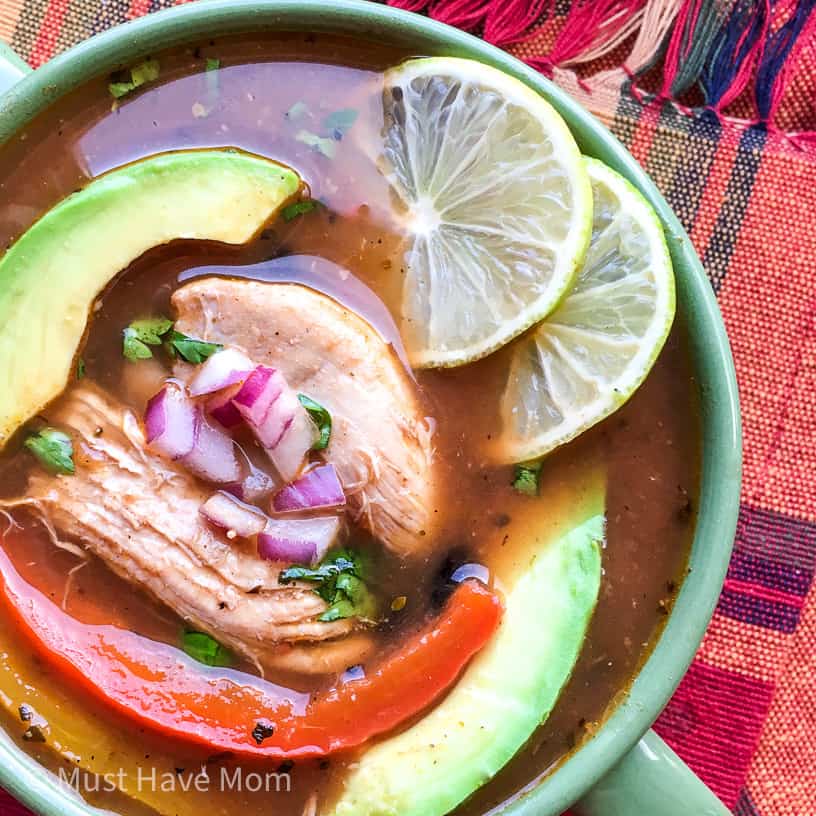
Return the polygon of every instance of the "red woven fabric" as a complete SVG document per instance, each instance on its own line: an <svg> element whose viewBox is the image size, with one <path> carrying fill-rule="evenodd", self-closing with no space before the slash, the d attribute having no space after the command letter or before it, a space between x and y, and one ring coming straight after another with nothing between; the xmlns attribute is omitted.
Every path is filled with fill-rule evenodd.
<svg viewBox="0 0 816 816"><path fill-rule="evenodd" d="M813 0L572 0L391 0L478 33L548 73L602 118L648 171L688 229L718 295L736 358L745 427L745 476L735 552L716 614L693 666L656 726L659 732L738 816L809 816L816 813L816 591L816 420L812 406L816 392L816 296L813 283L816 254L816 13ZM169 0L0 0L0 35L35 66L74 43L109 26L170 4ZM23 812L8 800L0 804L2 814Z"/></svg>

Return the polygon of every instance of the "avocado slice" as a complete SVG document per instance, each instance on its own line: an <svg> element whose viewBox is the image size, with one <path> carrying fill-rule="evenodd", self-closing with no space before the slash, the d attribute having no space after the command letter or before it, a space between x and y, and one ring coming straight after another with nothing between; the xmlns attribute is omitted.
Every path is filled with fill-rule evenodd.
<svg viewBox="0 0 816 816"><path fill-rule="evenodd" d="M527 554L509 567L518 575L509 585L504 579L506 609L503 621L491 644L477 656L445 700L409 729L368 749L354 766L330 812L334 816L444 816L495 775L510 760L548 716L571 673L597 600L601 575L600 545L604 536L605 483L600 472L594 472L588 484L574 487L572 508L566 496L561 513L543 500L538 511L543 518L538 530L531 534ZM553 525L551 510L562 517Z"/></svg>
<svg viewBox="0 0 816 816"><path fill-rule="evenodd" d="M299 175L278 163L233 150L205 150L168 153L149 158L103 175L50 210L15 242L0 262L0 448L19 425L38 412L63 390L72 372L73 359L84 334L93 302L113 277L149 249L176 239L203 239L234 244L246 243L300 187Z"/></svg>

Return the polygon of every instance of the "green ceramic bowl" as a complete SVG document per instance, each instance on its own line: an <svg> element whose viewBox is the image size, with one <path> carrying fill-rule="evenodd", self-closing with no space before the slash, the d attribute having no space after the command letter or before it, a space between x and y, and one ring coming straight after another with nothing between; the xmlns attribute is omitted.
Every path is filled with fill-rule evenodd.
<svg viewBox="0 0 816 816"><path fill-rule="evenodd" d="M599 158L626 176L649 200L663 220L677 276L679 308L688 327L703 416L703 463L699 514L691 558L692 571L682 587L663 634L628 695L596 735L550 775L504 810L514 816L554 816L570 805L583 816L714 816L728 812L649 728L670 697L694 655L715 606L728 563L737 519L741 473L741 435L735 372L725 331L709 282L682 226L637 162L597 120L562 91L514 58L472 36L422 17L366 2L324 2L320 0L210 0L161 12L105 32L68 51L32 73L10 51L0 55L0 83L9 89L0 100L0 140L6 139L57 98L94 76L170 46L232 33L289 29L342 33L404 45L417 54L459 56L484 61L522 80L552 103L565 118L584 152ZM37 812L51 816L84 816L95 811L57 787L53 778L8 741L0 742L0 783Z"/></svg>

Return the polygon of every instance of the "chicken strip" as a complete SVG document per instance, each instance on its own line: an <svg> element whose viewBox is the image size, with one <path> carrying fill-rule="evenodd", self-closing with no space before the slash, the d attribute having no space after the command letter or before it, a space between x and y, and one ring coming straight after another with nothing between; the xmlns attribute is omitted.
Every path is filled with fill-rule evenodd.
<svg viewBox="0 0 816 816"><path fill-rule="evenodd" d="M302 285L208 278L187 284L175 292L171 301L177 315L176 329L193 337L241 349L257 363L279 368L291 387L324 405L332 415L333 431L326 458L335 465L345 489L351 510L385 546L401 557L426 555L434 539L432 528L436 517L438 495L433 464L432 432L422 410L414 384L392 350L366 321L328 297Z"/></svg>
<svg viewBox="0 0 816 816"><path fill-rule="evenodd" d="M278 584L279 568L237 541L229 541L205 523L198 510L208 496L189 474L146 449L142 428L135 415L96 386L82 382L46 412L49 421L74 436L76 474L58 477L35 470L30 477L25 503L37 509L53 527L101 557L113 571L157 598L196 628L209 633L220 642L259 665L309 670L308 654L312 642L348 635L356 627L352 619L325 623L316 619L326 608L325 602L309 588ZM321 659L313 671L341 671L368 647L366 636L354 636L348 644L333 640L320 651ZM349 650L349 644L358 644L358 655ZM339 661L330 659L335 646Z"/></svg>

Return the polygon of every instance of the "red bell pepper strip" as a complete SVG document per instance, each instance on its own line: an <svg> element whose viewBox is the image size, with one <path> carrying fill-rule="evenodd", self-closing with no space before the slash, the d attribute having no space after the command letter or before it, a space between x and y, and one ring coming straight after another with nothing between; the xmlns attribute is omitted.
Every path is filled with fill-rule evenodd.
<svg viewBox="0 0 816 816"><path fill-rule="evenodd" d="M79 687L136 722L166 736L221 752L277 759L315 758L358 746L377 734L384 733L426 708L455 681L472 656L484 646L498 626L504 609L498 597L477 581L468 580L458 586L437 619L412 636L364 678L347 682L327 691L309 695L290 690L261 679L227 669L212 669L189 659L179 650L113 626L85 624L71 617L21 578L5 552L0 549L0 597L9 615L47 661Z"/></svg>

